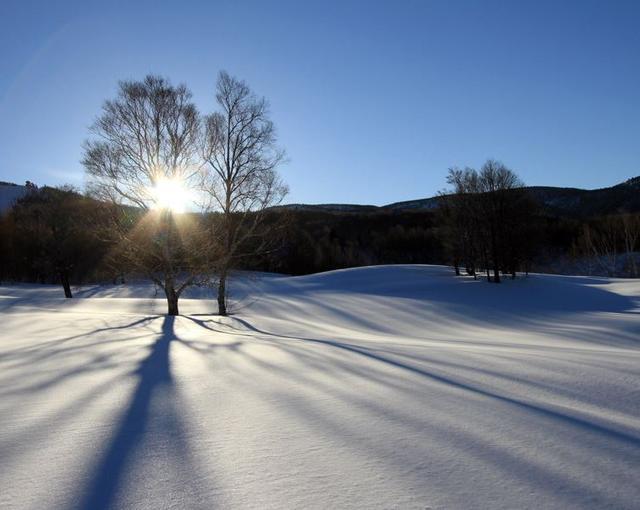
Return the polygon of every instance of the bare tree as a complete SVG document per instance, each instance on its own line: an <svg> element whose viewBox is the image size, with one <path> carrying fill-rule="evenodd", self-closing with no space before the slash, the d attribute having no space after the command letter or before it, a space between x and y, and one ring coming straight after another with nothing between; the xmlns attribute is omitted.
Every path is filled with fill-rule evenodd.
<svg viewBox="0 0 640 510"><path fill-rule="evenodd" d="M607 216L597 221L593 228L587 223L583 228L583 242L585 247L592 256L595 262L606 275L612 277L616 275L619 256L619 249L621 242L621 225L614 216Z"/></svg>
<svg viewBox="0 0 640 510"><path fill-rule="evenodd" d="M476 277L476 270L481 248L478 237L480 231L478 227L479 214L478 193L478 175L476 171L470 168L461 169L453 167L448 170L447 183L452 187L449 193L440 194L446 222L449 228L448 243L456 275L460 275L460 265L464 264L467 273Z"/></svg>
<svg viewBox="0 0 640 510"><path fill-rule="evenodd" d="M639 276L636 251L639 247L638 242L640 239L640 215L635 215L628 213L622 215L621 219L623 227L624 243L629 271L629 275L634 278Z"/></svg>
<svg viewBox="0 0 640 510"><path fill-rule="evenodd" d="M288 191L275 169L283 159L285 153L277 146L274 125L270 119L268 105L265 99L256 97L245 82L232 77L223 70L218 77L216 95L219 110L206 118L203 151L204 159L207 163L202 173L202 187L207 197L206 210L218 212L216 226L213 230L215 241L215 255L218 277L218 306L220 315L227 315L227 280L230 271L241 259L267 249L272 241L272 230L266 227L265 216L268 208L280 203Z"/></svg>
<svg viewBox="0 0 640 510"><path fill-rule="evenodd" d="M586 255L590 264L589 271L592 266L596 266L608 276L613 277L619 275L626 264L627 274L631 277L638 277L638 271L636 257L637 244L640 237L640 216L627 213L615 215L610 215L594 219L583 226L583 230L578 242L582 254Z"/></svg>
<svg viewBox="0 0 640 510"><path fill-rule="evenodd" d="M447 181L451 188L447 194L443 196L445 216L448 224L448 240L456 273L459 274L459 265L464 262L468 274L475 275L478 264L487 269L487 276L491 281L490 270L494 271L492 281L500 283L500 271L508 271L515 277L517 267L526 261L528 252L532 249L527 239L533 205L516 174L501 163L493 160L488 160L479 171L468 167L463 170L455 168L449 170Z"/></svg>
<svg viewBox="0 0 640 510"><path fill-rule="evenodd" d="M158 201L157 191L159 186L168 183L177 192L192 185L197 174L199 133L199 117L189 91L184 85L174 86L162 77L149 75L142 81L124 81L120 83L117 98L105 102L101 114L92 127L94 138L86 142L83 162L89 179L89 188L94 195L119 206L114 211L114 226L127 259L135 270L145 272L166 294L169 315L178 315L178 299L185 288L194 282L195 274L188 251L183 247L185 237L176 229L185 227L186 219L177 221L173 210ZM152 237L143 238L145 233Z"/></svg>
<svg viewBox="0 0 640 510"><path fill-rule="evenodd" d="M525 186L516 174L500 162L491 159L486 161L479 173L478 177L480 197L480 207L483 220L482 224L488 238L489 254L494 275L492 280L496 283L500 283L500 270L505 266L505 262L502 258L505 253L506 246L505 239L506 227L514 210L513 190Z"/></svg>

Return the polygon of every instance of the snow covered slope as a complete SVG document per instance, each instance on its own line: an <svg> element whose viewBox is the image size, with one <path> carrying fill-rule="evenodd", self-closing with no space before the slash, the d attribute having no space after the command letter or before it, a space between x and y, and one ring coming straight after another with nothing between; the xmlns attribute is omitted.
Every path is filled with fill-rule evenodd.
<svg viewBox="0 0 640 510"><path fill-rule="evenodd" d="M640 282L599 278L540 276L494 285L453 276L449 269L431 266L385 266L338 271L303 277L237 281L233 292L239 302L237 315L228 319L209 315L215 302L194 294L181 302L182 317L163 317L164 304L149 287L97 287L82 289L77 300L63 300L57 287L30 286L0 287L0 508L204 508L536 508L638 508L640 493Z"/></svg>
<svg viewBox="0 0 640 510"><path fill-rule="evenodd" d="M1 213L11 208L16 201L26 194L27 190L26 186L24 186L13 184L4 184L0 183L0 213Z"/></svg>

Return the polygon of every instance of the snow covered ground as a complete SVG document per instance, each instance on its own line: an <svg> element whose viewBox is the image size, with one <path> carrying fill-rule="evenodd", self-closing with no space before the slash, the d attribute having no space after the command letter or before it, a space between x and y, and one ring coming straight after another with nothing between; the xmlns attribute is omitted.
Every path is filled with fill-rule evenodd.
<svg viewBox="0 0 640 510"><path fill-rule="evenodd" d="M236 282L234 293L240 302L236 316L224 319L211 315L213 300L181 299L181 317L162 317L166 305L147 286L92 288L80 290L77 299L63 300L56 286L0 286L0 509L191 508L483 508L638 508L640 504L640 281L534 275L498 286L453 276L448 269L431 266L381 266L292 278L286 277Z"/></svg>

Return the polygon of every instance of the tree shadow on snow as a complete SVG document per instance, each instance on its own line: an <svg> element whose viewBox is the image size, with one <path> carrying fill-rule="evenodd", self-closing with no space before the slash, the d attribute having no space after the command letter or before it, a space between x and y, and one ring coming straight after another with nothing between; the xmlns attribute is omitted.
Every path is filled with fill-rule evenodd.
<svg viewBox="0 0 640 510"><path fill-rule="evenodd" d="M170 365L170 346L176 342L183 342L175 333L175 317L165 315L159 337L154 342L147 357L141 361L135 373L138 381L129 403L112 436L97 463L81 498L73 507L85 510L98 510L112 508L126 485L133 470L140 455L144 450L153 451L153 465L144 467L162 470L162 478L180 476L182 490L192 496L199 490L192 485L197 477L179 410L179 398L176 391ZM204 504L201 500L197 506L212 508L211 504ZM137 479L146 481L148 473ZM183 496L175 495L180 502ZM137 485L135 489L146 489ZM162 465L164 461L168 461L168 465Z"/></svg>
<svg viewBox="0 0 640 510"><path fill-rule="evenodd" d="M434 382L446 385L478 395L509 404L543 417L550 418L575 427L598 434L607 438L617 440L637 448L640 461L640 436L592 421L576 414L569 414L559 407L557 409L552 405L543 406L526 400L492 391L472 382L458 380L446 375L385 356L363 346L326 339L311 338L277 334L264 331L254 326L245 319L234 317L235 320L249 330L267 337L284 339L307 343L317 344L344 351L426 378Z"/></svg>
<svg viewBox="0 0 640 510"><path fill-rule="evenodd" d="M252 337L259 342L265 342L297 358L303 365L294 370L273 360L247 355L252 362L270 375L277 373L296 386L313 385L315 391L322 390L360 410L366 409L380 419L387 419L396 409L391 401L379 402L374 398L339 385L325 384L322 380L337 381L341 372L360 377L369 383L380 384L416 397L415 405L421 405L423 395L438 395L437 387L459 393L459 406L485 401L496 404L486 412L515 416L515 423L531 423L533 427L547 427L557 442L573 441L578 451L568 458L563 450L556 453L548 442L540 447L560 465L580 462L580 456L595 454L594 466L603 466L613 458L636 464L640 461L640 434L637 428L616 418L593 412L593 406L587 405L583 410L574 400L581 397L564 393L553 387L543 388L564 398L557 400L541 397L536 391L536 382L497 373L475 373L465 367L452 364L455 373L446 370L448 364L390 352L353 342L323 338L315 338L273 333L261 329L245 319L233 316L236 326L208 321L199 322L216 324L223 329L229 328L233 335ZM628 502L607 489L607 484L620 483L614 470L605 470L602 474L605 486L592 486L554 469L518 454L510 443L527 429L514 429L505 443L479 439L477 435L449 429L440 424L443 420L423 421L408 414L395 416L404 428L411 419L417 431L430 433L454 444L463 454L489 465L495 470L504 470L506 479L517 479L570 504L588 500L594 506L623 508ZM315 405L314 399L303 399L286 393L274 395L270 389L264 389L270 399L291 399L285 408L316 425L322 422L322 428L343 437L358 438L368 453L382 449L380 456L385 459L402 457L402 453L390 452L384 445L369 438L368 434L350 428L350 423ZM501 389L485 379L487 375L516 380L520 385L516 391ZM321 378L309 377L309 373L323 374ZM251 388L258 391L263 390L258 383ZM219 327L209 327L214 333L220 332ZM415 462L415 457L408 457L407 462ZM568 399L573 401L570 406L565 405ZM527 387L533 390L530 399Z"/></svg>

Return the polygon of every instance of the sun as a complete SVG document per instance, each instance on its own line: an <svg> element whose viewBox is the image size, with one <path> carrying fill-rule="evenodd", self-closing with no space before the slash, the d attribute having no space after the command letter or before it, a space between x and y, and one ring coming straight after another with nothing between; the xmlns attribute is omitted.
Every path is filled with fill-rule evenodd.
<svg viewBox="0 0 640 510"><path fill-rule="evenodd" d="M185 186L183 181L179 179L173 179L165 178L157 181L152 189L153 208L159 210L168 210L175 213L184 213L187 207L191 202L191 195L189 191Z"/></svg>

